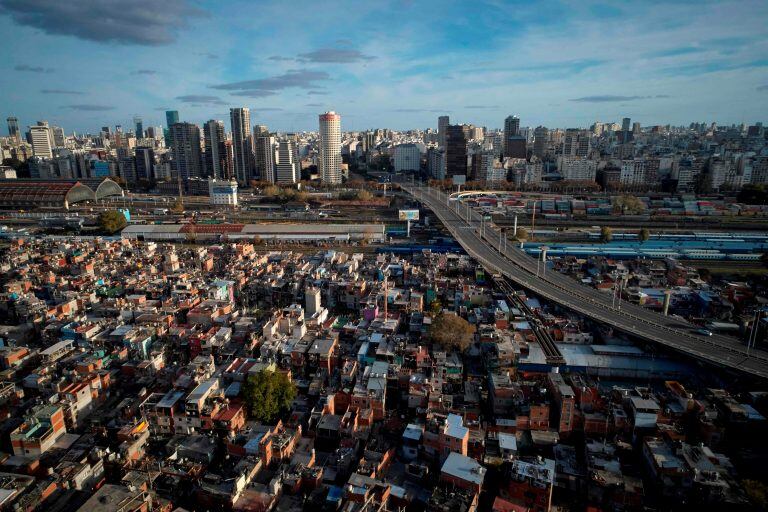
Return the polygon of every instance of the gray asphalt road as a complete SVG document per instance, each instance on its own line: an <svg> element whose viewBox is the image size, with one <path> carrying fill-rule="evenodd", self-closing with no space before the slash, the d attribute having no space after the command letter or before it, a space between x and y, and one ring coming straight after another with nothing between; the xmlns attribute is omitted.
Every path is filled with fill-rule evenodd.
<svg viewBox="0 0 768 512"><path fill-rule="evenodd" d="M657 343L706 361L763 378L768 378L768 354L759 350L748 350L738 339L722 335L704 336L694 334L695 326L683 321L662 315L626 301L620 301L620 307L612 305L612 297L585 286L569 277L553 271L543 272L543 265L538 266L536 261L511 243L504 244L499 230L488 221L483 221L479 214L455 201L449 201L445 193L426 187L400 185L406 190L432 210L469 254L473 256L491 271L501 273L520 285L537 294L595 320L642 339ZM502 240L500 253L499 239Z"/></svg>

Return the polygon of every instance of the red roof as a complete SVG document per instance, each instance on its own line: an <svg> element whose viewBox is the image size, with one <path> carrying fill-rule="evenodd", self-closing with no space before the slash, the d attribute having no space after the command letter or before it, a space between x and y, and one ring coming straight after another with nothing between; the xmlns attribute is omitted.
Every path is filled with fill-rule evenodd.
<svg viewBox="0 0 768 512"><path fill-rule="evenodd" d="M184 224L180 232L185 233L194 233L211 234L222 233L220 234L229 233L240 233L245 225L243 224Z"/></svg>

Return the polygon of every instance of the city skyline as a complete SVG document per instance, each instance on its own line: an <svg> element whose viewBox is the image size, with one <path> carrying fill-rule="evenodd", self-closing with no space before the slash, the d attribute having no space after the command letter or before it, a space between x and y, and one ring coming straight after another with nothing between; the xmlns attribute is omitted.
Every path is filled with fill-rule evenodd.
<svg viewBox="0 0 768 512"><path fill-rule="evenodd" d="M663 8L644 8L648 2L631 2L617 6L591 2L529 6L515 2L486 2L478 6L406 2L354 8L338 1L318 9L286 7L274 2L252 7L235 1L220 5L171 1L158 13L156 5L141 1L119 10L109 2L81 1L54 8L35 2L0 0L0 25L11 50L0 57L0 90L4 90L3 117L17 116L22 131L41 119L72 132L95 132L104 125L132 126L135 115L142 118L144 127L164 125L165 110L178 110L182 120L201 125L211 118L226 121L229 107L250 107L253 121L283 132L316 130L316 114L331 109L342 114L346 131L384 126L399 129L434 127L437 115L448 114L453 121L501 128L506 115L516 114L524 126L587 126L596 121L619 121L624 116L648 124L687 124L694 121L749 124L764 117L768 109L768 40L763 22L768 6L761 2L664 3ZM372 20L389 30L371 30ZM109 31L99 20L111 16Z"/></svg>

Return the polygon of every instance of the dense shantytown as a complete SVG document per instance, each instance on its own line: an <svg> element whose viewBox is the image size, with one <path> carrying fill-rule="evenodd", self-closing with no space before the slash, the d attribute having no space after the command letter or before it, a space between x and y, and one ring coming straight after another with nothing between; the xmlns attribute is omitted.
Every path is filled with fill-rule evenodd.
<svg viewBox="0 0 768 512"><path fill-rule="evenodd" d="M521 291L504 291L468 255L423 251L400 255L345 247L301 251L273 250L250 241L174 245L126 238L58 239L14 239L2 257L1 347L0 499L4 508L19 510L327 510L544 511L575 502L598 510L637 510L668 499L698 507L748 510L750 506L737 466L755 464L750 454L733 449L733 440L759 439L765 429L765 394L738 385L720 386L718 376L697 377L696 363L649 352L620 335ZM556 341L566 364L550 364L539 342L543 330Z"/></svg>

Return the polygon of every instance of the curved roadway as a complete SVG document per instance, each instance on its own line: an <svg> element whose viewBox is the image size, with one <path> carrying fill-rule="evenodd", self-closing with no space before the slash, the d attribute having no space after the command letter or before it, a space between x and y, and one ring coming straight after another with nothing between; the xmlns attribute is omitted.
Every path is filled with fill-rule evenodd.
<svg viewBox="0 0 768 512"><path fill-rule="evenodd" d="M573 279L558 272L541 272L536 261L511 243L498 247L503 235L489 222L484 222L478 213L455 200L451 200L443 193L429 187L420 187L401 184L403 188L435 213L466 251L490 270L503 274L520 285L537 294L595 320L642 339L660 344L711 363L768 379L768 355L758 350L749 350L734 338L719 335L703 336L692 333L697 327L689 323L651 311L641 306L619 300L620 307L611 305L611 296L582 285Z"/></svg>

